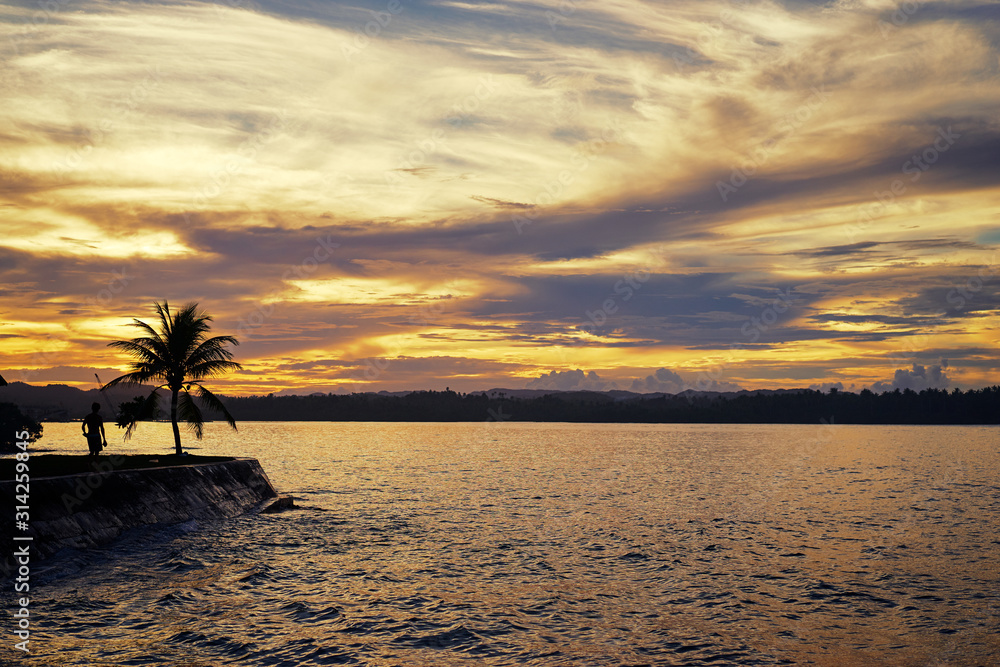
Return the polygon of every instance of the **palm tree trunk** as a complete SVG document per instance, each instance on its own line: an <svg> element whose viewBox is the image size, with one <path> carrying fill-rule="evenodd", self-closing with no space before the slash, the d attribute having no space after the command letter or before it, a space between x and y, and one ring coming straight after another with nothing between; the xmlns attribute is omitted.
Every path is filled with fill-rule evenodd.
<svg viewBox="0 0 1000 667"><path fill-rule="evenodd" d="M170 411L172 427L175 445L175 452L178 457L182 454L180 435L177 413L178 399L179 389L171 389L171 407Z"/></svg>

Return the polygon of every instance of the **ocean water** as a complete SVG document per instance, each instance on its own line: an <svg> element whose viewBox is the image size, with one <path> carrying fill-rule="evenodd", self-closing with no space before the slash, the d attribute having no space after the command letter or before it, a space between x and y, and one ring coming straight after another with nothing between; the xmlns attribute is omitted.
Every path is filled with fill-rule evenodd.
<svg viewBox="0 0 1000 667"><path fill-rule="evenodd" d="M242 423L238 434L214 422L201 443L188 436L191 452L257 457L280 493L294 495L300 510L130 533L110 549L64 554L34 572L32 657L17 664L100 665L1000 665L1000 431L993 427L734 425L603 425L504 423ZM112 438L111 452L171 450L169 425L152 423L125 447ZM38 447L85 452L78 424L49 424ZM1 656L16 659L7 630Z"/></svg>

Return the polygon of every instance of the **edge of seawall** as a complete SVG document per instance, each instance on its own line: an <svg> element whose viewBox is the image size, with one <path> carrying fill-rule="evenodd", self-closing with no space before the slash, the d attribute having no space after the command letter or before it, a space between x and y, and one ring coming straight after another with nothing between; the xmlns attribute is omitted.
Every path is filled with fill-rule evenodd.
<svg viewBox="0 0 1000 667"><path fill-rule="evenodd" d="M16 483L8 480L0 482L0 502L7 510L1 522L8 535L29 535L33 554L44 558L64 548L84 549L108 544L129 529L157 524L168 525L199 519L229 518L245 513L263 501L278 495L256 459L238 458L230 461L129 470L121 470L31 479L29 499L30 527L27 532L14 531L14 506L18 505Z"/></svg>

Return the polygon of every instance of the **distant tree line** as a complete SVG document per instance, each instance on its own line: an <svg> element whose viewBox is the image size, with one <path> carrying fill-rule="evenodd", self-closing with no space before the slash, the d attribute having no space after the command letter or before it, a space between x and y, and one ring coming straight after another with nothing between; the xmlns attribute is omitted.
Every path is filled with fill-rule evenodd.
<svg viewBox="0 0 1000 667"><path fill-rule="evenodd" d="M903 390L879 394L866 390L856 393L832 390L828 393L811 390L782 392L690 393L649 397L639 396L623 399L596 392L564 392L535 397L511 397L504 395L462 394L451 391L420 391L401 396L378 394L225 397L223 401L235 419L242 421L501 421L624 423L815 423L824 422L862 424L1000 424L1000 385L976 390Z"/></svg>

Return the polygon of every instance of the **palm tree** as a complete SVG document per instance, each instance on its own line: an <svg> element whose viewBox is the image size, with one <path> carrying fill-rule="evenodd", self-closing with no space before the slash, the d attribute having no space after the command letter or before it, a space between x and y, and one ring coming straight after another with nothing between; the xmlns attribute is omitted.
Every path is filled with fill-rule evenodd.
<svg viewBox="0 0 1000 667"><path fill-rule="evenodd" d="M126 352L137 359L130 364L129 372L107 383L103 390L119 385L130 386L146 384L151 381L159 383L146 399L142 410L127 426L125 437L131 436L140 417L156 413L159 388L168 388L171 396L170 412L176 455L182 454L178 419L185 421L192 429L197 439L202 438L204 418L190 391L195 388L198 397L205 406L222 414L232 428L236 430L236 422L221 401L201 384L201 380L243 368L232 360L232 352L225 346L240 344L234 336L206 337L212 318L198 308L198 303L190 303L175 314L170 313L168 302L154 303L160 322L159 330L135 318L129 325L140 329L145 335L133 339L110 342L110 346Z"/></svg>

